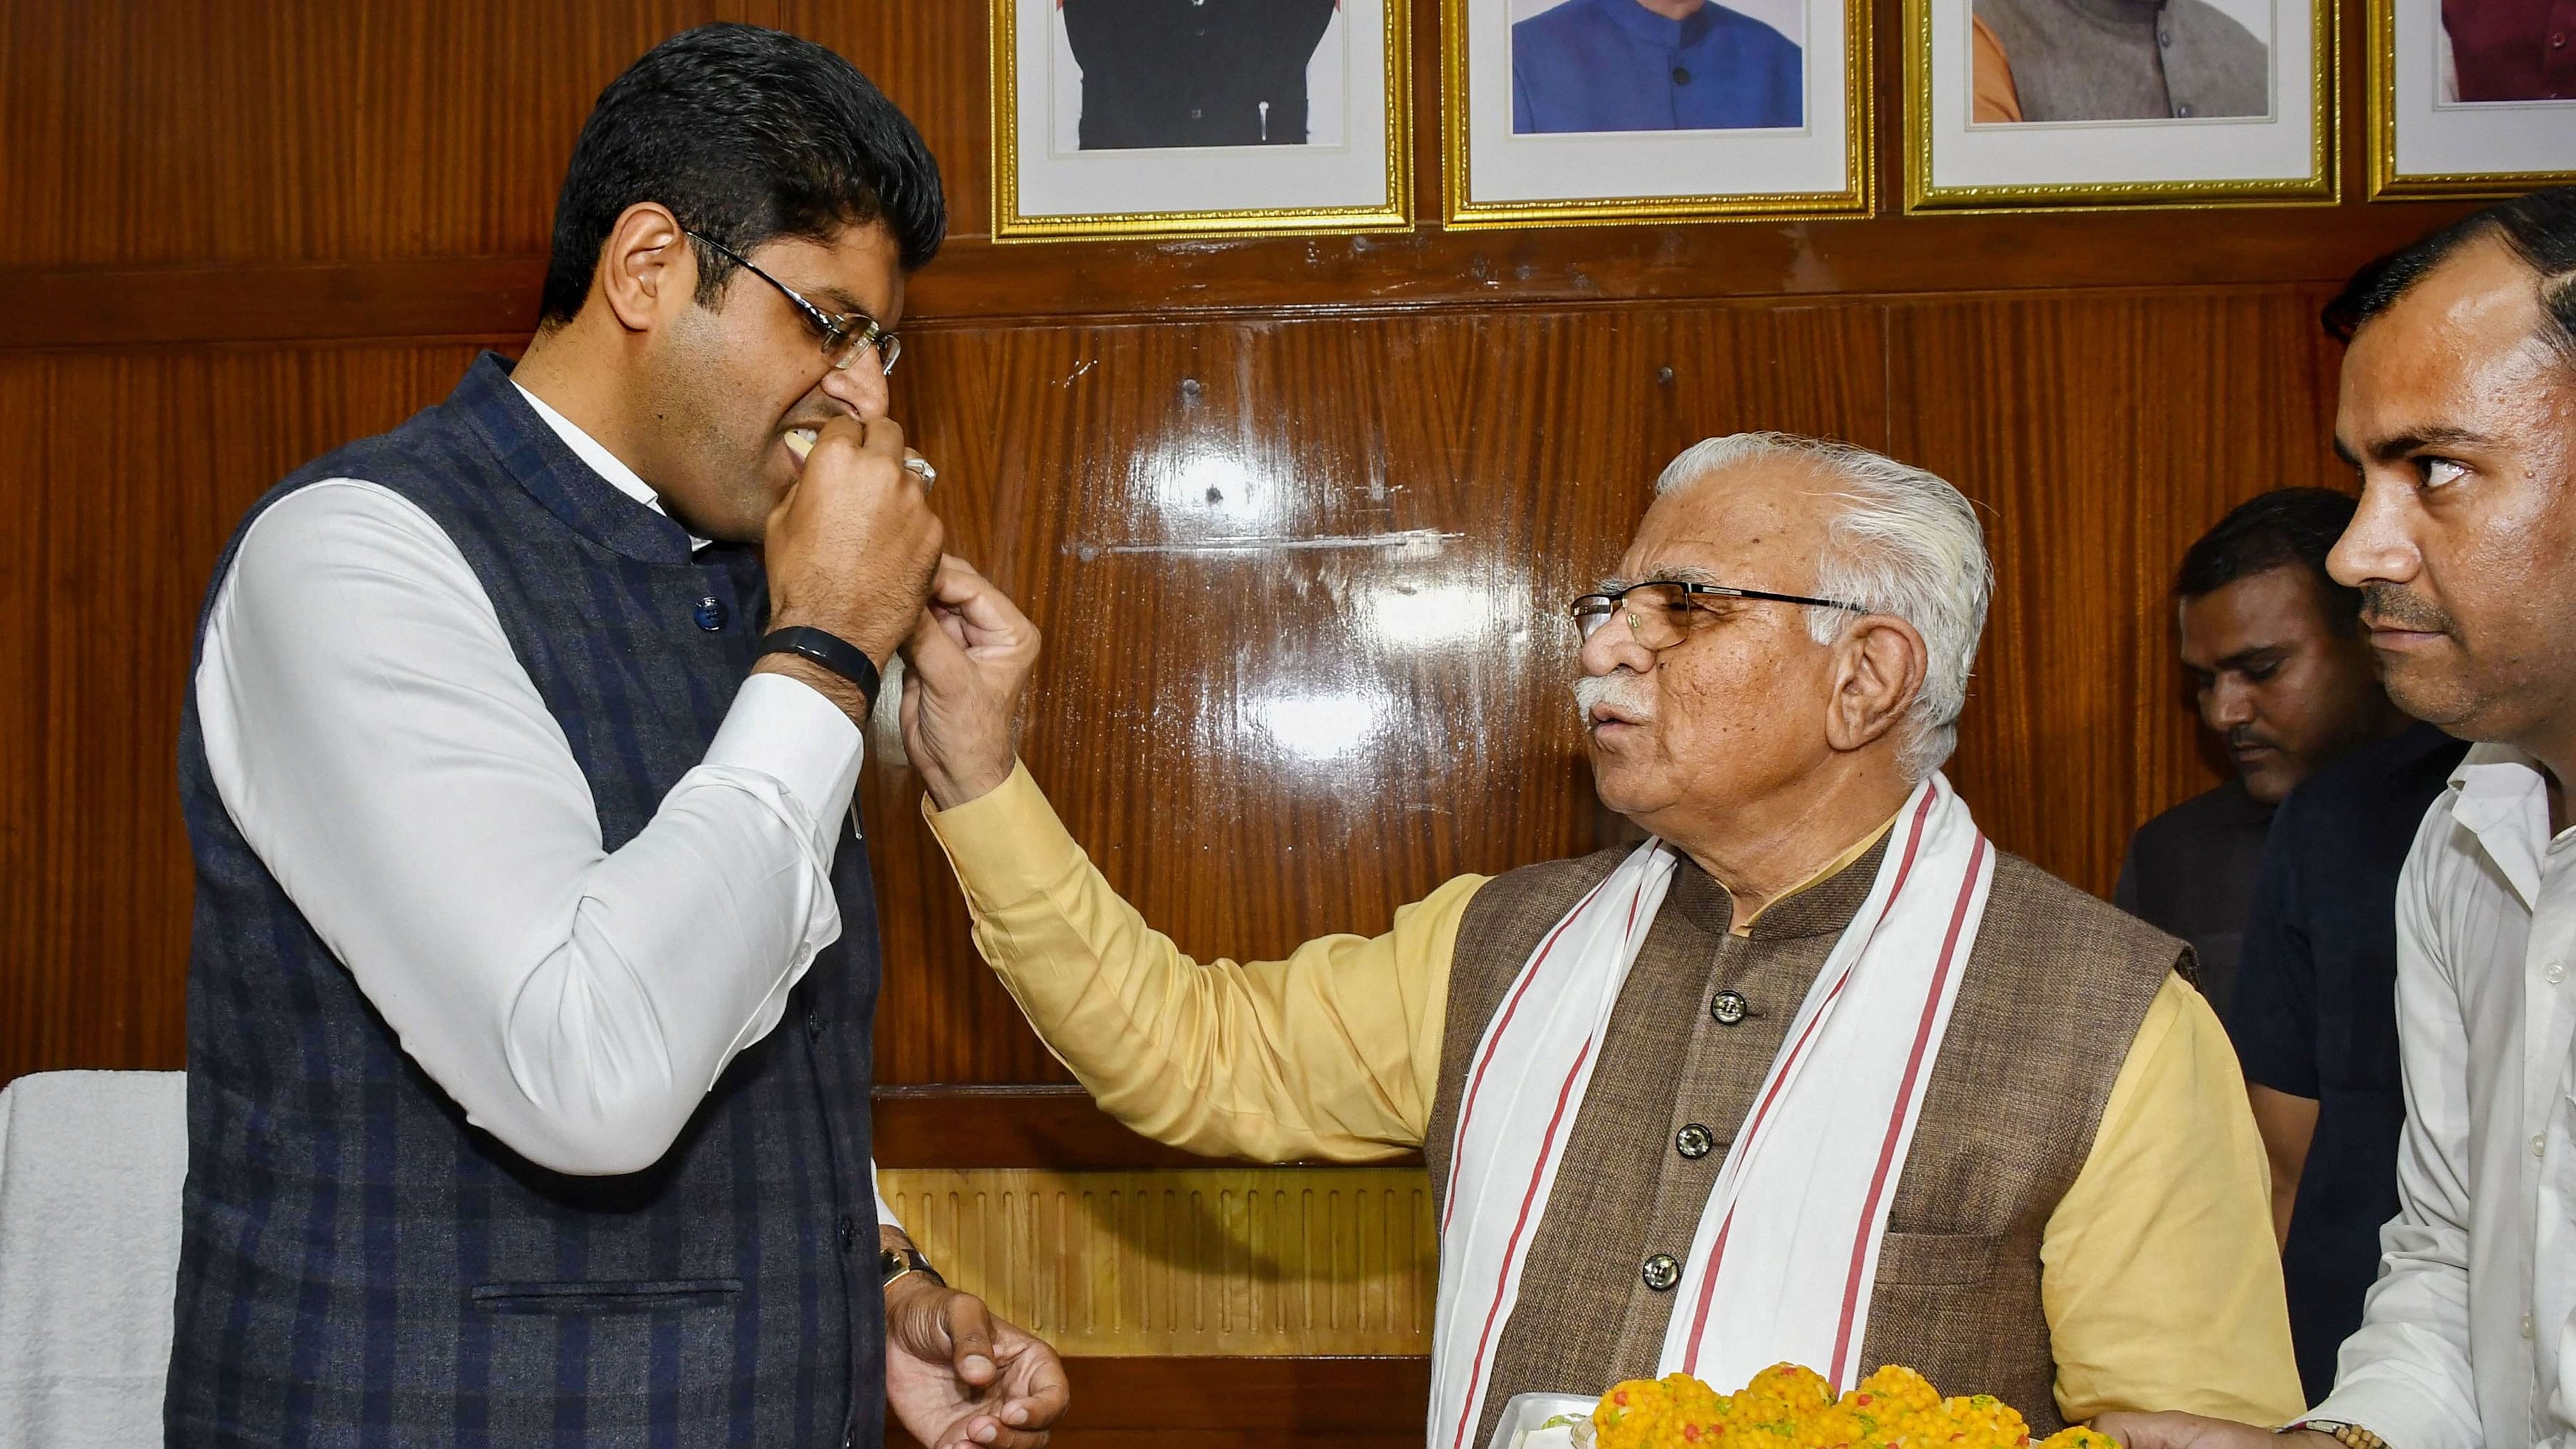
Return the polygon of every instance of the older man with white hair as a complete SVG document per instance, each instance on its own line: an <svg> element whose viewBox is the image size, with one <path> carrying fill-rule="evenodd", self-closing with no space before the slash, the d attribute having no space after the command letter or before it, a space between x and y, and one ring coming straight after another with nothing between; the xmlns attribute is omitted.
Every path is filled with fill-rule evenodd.
<svg viewBox="0 0 2576 1449"><path fill-rule="evenodd" d="M1038 638L991 584L949 559L912 645L906 728L985 953L1048 1044L1111 1113L1146 1135L1199 1152L1272 1160L1428 1157L1443 1240L1428 1444L1484 1445L1507 1397L1683 1369L1729 1391L1775 1360L1803 1361L1846 1388L1881 1362L1912 1364L1947 1392L1998 1394L2044 1431L2109 1409L2190 1402L2206 1413L2277 1420L2300 1406L2261 1149L2232 1052L2212 1012L2178 974L2186 948L1991 846L1944 776L1992 584L1974 510L1941 478L1856 447L1773 433L1704 441L1672 462L1615 577L1572 604L1584 674L1577 687L1601 800L1653 836L1644 844L1443 884L1377 937L1324 936L1275 963L1191 962L1115 895L1016 764L1010 725Z"/></svg>

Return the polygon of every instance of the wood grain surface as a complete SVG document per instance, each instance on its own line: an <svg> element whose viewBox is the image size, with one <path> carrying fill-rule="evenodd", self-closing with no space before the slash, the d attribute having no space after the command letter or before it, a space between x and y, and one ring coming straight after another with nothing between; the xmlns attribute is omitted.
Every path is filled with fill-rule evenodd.
<svg viewBox="0 0 2576 1449"><path fill-rule="evenodd" d="M2137 822L2213 782L2175 664L2166 581L2183 545L2233 501L2274 485L2345 480L2325 448L2336 361L2314 307L2353 265L2465 210L2445 203L1640 227L1158 244L989 242L984 6L974 0L601 0L580 4L0 0L0 693L0 1082L31 1069L181 1066L191 873L173 785L176 726L202 590L241 509L296 464L441 398L479 344L515 348L532 322L561 167L597 90L654 41L707 18L784 25L848 54L920 123L948 179L953 241L913 289L897 414L943 470L951 535L1027 606L1049 636L1024 739L1030 765L1107 875L1189 952L1272 956L1323 930L1375 931L1441 880L1591 848L1602 832L1565 698L1573 643L1558 608L1618 554L1663 460L1708 433L1765 426L1845 436L1942 471L1981 505L2002 579L1953 775L1999 843L2102 893ZM890 1167L930 1174L1162 1174L1191 1166L1092 1109L979 962L908 770L881 753L862 783L885 941L879 1150ZM1076 1358L1068 1447L1416 1444L1428 1377L1419 1358ZM1421 96L1438 66L1439 0L1412 0ZM1900 54L1881 46L1879 146L1893 164ZM1416 134L1421 198L1439 195L1437 133ZM2358 73L2346 77L2345 168L2358 157ZM959 1240L1017 1221L957 1212Z"/></svg>
<svg viewBox="0 0 2576 1449"><path fill-rule="evenodd" d="M1343 1449L1418 1449L1430 1387L1428 1359L1419 1357L1178 1357L1075 1357L1066 1362L1073 1407L1064 1425L1050 1439L1050 1449L1271 1449L1308 1444ZM887 1436L893 1449L914 1449L897 1429Z"/></svg>
<svg viewBox="0 0 2576 1449"><path fill-rule="evenodd" d="M2226 502L2272 484L2339 477L2322 446L2334 361L2309 318L2327 280L2456 206L1866 220L1156 245L995 246L983 239L982 8L891 3L510 7L484 0L255 7L17 0L0 18L0 476L8 534L0 705L0 1078L46 1067L179 1065L189 886L170 773L191 628L211 562L243 505L296 463L439 398L478 341L514 346L529 321L561 161L597 87L660 35L717 15L788 25L854 56L917 118L948 170L958 240L921 281L899 396L903 417L948 471L951 524L1050 632L1026 741L1033 766L1111 877L1193 952L1276 953L1323 929L1375 930L1443 878L1585 848L1599 833L1562 705L1568 643L1554 607L1617 552L1658 462L1706 432L1761 425L1838 433L1933 465L1985 504L2004 579L1956 773L2003 843L2101 891L2135 822L2213 779L2180 703L2163 598L2169 560ZM885 1077L895 1083L1053 1083L1065 1080L976 959L904 770L881 761L864 787L886 907Z"/></svg>
<svg viewBox="0 0 2576 1449"><path fill-rule="evenodd" d="M949 1280L1070 1355L1109 1356L1427 1354L1439 1263L1429 1184L1418 1164L1409 1168L1227 1168L1069 1173L1027 1169L953 1168L886 1169L879 1189L907 1232Z"/></svg>

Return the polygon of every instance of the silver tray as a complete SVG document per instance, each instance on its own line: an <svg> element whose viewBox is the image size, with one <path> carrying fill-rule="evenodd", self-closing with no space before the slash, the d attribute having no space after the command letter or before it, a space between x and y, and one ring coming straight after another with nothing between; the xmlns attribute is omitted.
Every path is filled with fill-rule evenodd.
<svg viewBox="0 0 2576 1449"><path fill-rule="evenodd" d="M1599 1402L1597 1396L1550 1393L1523 1393L1512 1396L1506 1403L1489 1449L1521 1449L1529 1435L1550 1420L1560 1415L1572 1414L1589 1415Z"/></svg>

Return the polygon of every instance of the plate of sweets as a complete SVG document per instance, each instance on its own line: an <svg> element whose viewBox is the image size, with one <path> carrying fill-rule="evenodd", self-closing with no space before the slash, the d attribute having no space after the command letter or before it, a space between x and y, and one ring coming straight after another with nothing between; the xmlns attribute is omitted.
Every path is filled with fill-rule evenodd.
<svg viewBox="0 0 2576 1449"><path fill-rule="evenodd" d="M1943 1397L1923 1376L1908 1367L1887 1365L1838 1397L1824 1377L1803 1366L1783 1363L1763 1371L1736 1393L1727 1396L1687 1374L1622 1382L1597 1400L1535 1394L1515 1396L1507 1405L1492 1449L2028 1449L2034 1442L2020 1413L1991 1395ZM2120 1449L2115 1439L2075 1426L2043 1440L2037 1449Z"/></svg>

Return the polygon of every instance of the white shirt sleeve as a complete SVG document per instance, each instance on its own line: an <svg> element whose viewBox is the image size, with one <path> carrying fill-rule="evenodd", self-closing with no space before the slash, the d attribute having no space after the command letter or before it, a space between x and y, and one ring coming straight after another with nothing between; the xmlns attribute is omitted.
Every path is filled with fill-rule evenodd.
<svg viewBox="0 0 2576 1449"><path fill-rule="evenodd" d="M2361 1425L2400 1449L2476 1449L2484 1442L2470 1356L2469 1269L2472 1176L2467 1025L2441 928L2439 899L2428 877L2438 873L2442 851L2435 841L2453 829L2450 810L2431 810L2402 873L2396 900L2397 971L2396 1004L2406 1115L2397 1161L2400 1212L2382 1229L2383 1270L2367 1296L2363 1325L2341 1347L2334 1390L2308 1417Z"/></svg>
<svg viewBox="0 0 2576 1449"><path fill-rule="evenodd" d="M860 730L816 690L780 674L747 678L703 761L679 779L645 829L614 852L606 851L588 783L460 550L419 507L374 483L335 478L277 502L250 527L212 607L194 685L213 782L234 824L420 1065L480 1126L529 1160L561 1172L600 1175L637 1171L660 1159L730 1059L780 1022L788 992L842 926L828 877L862 758Z"/></svg>

